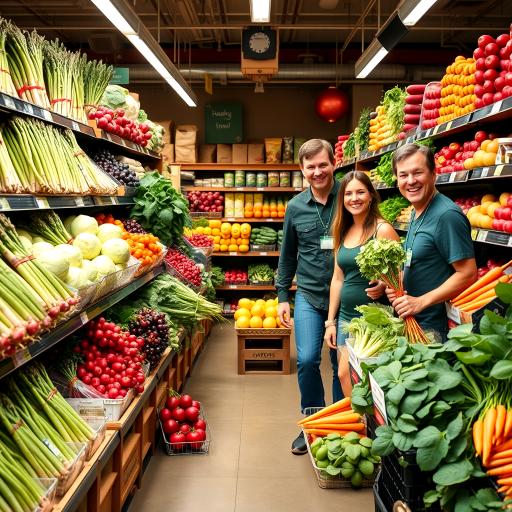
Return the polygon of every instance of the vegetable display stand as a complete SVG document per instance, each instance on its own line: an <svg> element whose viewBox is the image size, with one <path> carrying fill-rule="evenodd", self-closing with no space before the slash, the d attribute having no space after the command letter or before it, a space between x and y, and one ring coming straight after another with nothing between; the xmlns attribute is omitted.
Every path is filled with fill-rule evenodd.
<svg viewBox="0 0 512 512"><path fill-rule="evenodd" d="M291 329L278 328L276 329L236 329L237 336L238 356L238 375L251 374L281 374L286 375L290 374L290 341Z"/></svg>

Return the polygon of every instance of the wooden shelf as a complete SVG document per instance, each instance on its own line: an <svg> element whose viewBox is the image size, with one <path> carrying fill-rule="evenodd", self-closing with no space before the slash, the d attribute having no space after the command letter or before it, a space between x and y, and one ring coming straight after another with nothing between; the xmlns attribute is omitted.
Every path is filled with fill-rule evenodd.
<svg viewBox="0 0 512 512"><path fill-rule="evenodd" d="M222 285L224 286L219 286L214 289L216 290L223 291L236 290L240 290L255 291L259 290L264 291L275 291L275 285ZM296 286L292 286L289 291L296 291L297 287Z"/></svg>
<svg viewBox="0 0 512 512"><path fill-rule="evenodd" d="M269 217L261 218L252 217L246 218L228 217L224 217L219 219L210 219L213 220L220 220L223 222L246 222L251 223L249 222L270 223L283 223L285 218L277 218L279 217L273 218Z"/></svg>
<svg viewBox="0 0 512 512"><path fill-rule="evenodd" d="M279 251L258 252L250 251L245 253L239 252L215 252L211 255L213 256L236 257L252 257L267 256L278 257L280 253Z"/></svg>
<svg viewBox="0 0 512 512"><path fill-rule="evenodd" d="M234 171L238 170L255 171L297 171L301 169L298 164L225 164L209 163L211 164L199 163L193 164L189 163L185 164L176 163L172 165L179 165L181 170L186 171Z"/></svg>
<svg viewBox="0 0 512 512"><path fill-rule="evenodd" d="M306 189L302 187L250 187L246 186L238 187L203 187L187 186L183 186L182 190L186 192L192 191L219 192L284 192L288 193L293 192L301 192Z"/></svg>

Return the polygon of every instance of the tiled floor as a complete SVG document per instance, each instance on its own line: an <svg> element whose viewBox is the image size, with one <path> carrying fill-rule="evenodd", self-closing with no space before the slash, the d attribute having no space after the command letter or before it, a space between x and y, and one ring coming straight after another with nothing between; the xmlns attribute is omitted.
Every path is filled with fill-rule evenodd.
<svg viewBox="0 0 512 512"><path fill-rule="evenodd" d="M151 461L143 479L142 487L136 494L130 507L130 512L197 512L205 510L211 512L298 512L316 510L335 510L339 512L374 512L372 490L330 489L319 489L308 455L295 456L290 453L291 442L298 433L296 422L299 418L298 409L299 398L296 371L289 376L255 375L238 376L236 366L236 338L231 323L215 327L187 382L185 390L205 405L212 436L209 455L167 457L160 448ZM327 354L323 356L324 383L329 383L329 364Z"/></svg>

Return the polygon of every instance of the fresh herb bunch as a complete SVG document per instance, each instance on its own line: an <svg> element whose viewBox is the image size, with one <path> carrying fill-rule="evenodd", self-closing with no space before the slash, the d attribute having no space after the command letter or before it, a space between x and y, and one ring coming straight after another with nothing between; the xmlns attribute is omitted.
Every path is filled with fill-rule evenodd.
<svg viewBox="0 0 512 512"><path fill-rule="evenodd" d="M404 89L395 86L384 94L382 104L384 107L393 135L397 135L402 130L404 122L404 113L405 101L407 94Z"/></svg>
<svg viewBox="0 0 512 512"><path fill-rule="evenodd" d="M212 266L211 270L211 274L210 278L213 286L215 287L223 285L225 280L225 276L224 272L222 268L217 266Z"/></svg>
<svg viewBox="0 0 512 512"><path fill-rule="evenodd" d="M361 112L359 120L357 127L355 131L355 142L360 150L358 151L363 151L367 149L369 144L370 114L370 108L364 108Z"/></svg>
<svg viewBox="0 0 512 512"><path fill-rule="evenodd" d="M141 179L135 198L135 205L131 212L131 217L135 218L143 227L157 236L167 245L181 241L184 227L190 227L191 223L189 213L187 200L181 193L174 188L170 180L163 177L157 171L147 174Z"/></svg>
<svg viewBox="0 0 512 512"><path fill-rule="evenodd" d="M375 169L375 173L380 182L387 184L388 186L392 186L396 179L393 173L392 167L392 163L393 153L389 152L382 155L376 168Z"/></svg>
<svg viewBox="0 0 512 512"><path fill-rule="evenodd" d="M384 219L391 223L393 223L399 215L402 210L410 205L409 201L400 195L396 195L389 198L385 200L380 203L379 208L381 214Z"/></svg>
<svg viewBox="0 0 512 512"><path fill-rule="evenodd" d="M351 158L355 156L355 136L354 132L352 132L346 142L343 148L343 153L344 157L349 158Z"/></svg>

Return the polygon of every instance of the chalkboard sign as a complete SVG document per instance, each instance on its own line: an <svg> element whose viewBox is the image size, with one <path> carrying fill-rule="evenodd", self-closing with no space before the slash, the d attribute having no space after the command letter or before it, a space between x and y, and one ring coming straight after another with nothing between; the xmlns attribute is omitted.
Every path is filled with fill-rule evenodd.
<svg viewBox="0 0 512 512"><path fill-rule="evenodd" d="M224 144L241 143L243 140L243 120L242 107L241 103L231 102L229 103L210 103L205 106L205 142L208 144Z"/></svg>

